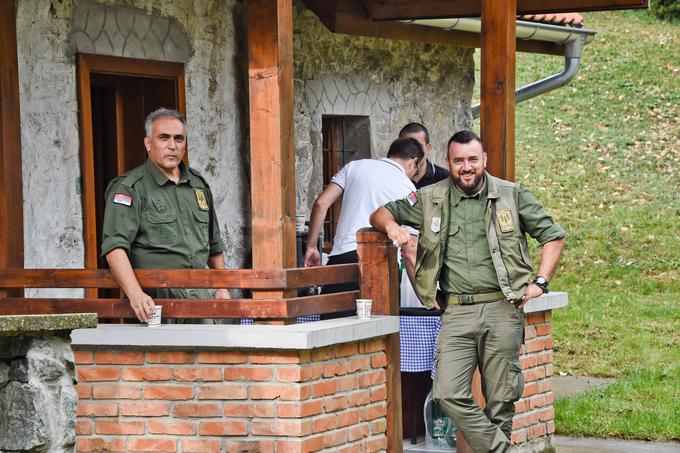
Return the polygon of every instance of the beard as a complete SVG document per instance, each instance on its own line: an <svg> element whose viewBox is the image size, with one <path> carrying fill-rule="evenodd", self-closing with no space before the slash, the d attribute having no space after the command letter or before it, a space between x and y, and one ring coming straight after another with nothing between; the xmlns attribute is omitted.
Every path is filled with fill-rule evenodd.
<svg viewBox="0 0 680 453"><path fill-rule="evenodd" d="M469 172L460 174L454 181L455 185L463 192L467 195L473 195L481 189L484 176L483 172L479 174L473 172ZM475 175L474 176L470 183L464 182L463 176Z"/></svg>

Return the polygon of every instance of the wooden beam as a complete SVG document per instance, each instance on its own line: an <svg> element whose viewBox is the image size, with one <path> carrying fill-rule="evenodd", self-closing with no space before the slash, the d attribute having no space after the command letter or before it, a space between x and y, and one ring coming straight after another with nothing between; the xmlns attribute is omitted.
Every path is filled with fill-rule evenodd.
<svg viewBox="0 0 680 453"><path fill-rule="evenodd" d="M249 60L250 143L253 269L277 269L296 267L295 207L296 186L293 123L293 57L292 0L249 0L247 4L247 13ZM284 292L254 292L255 298L282 297Z"/></svg>
<svg viewBox="0 0 680 453"><path fill-rule="evenodd" d="M21 160L19 78L18 69L16 25L16 2L12 0L0 1L0 269L9 268L23 268L24 262L22 164ZM22 296L22 290L0 291L0 296Z"/></svg>
<svg viewBox="0 0 680 453"><path fill-rule="evenodd" d="M514 180L515 102L515 10L516 0L482 0L482 35L480 91L481 96L480 125L483 146L488 156L487 168L491 174L504 179Z"/></svg>
<svg viewBox="0 0 680 453"><path fill-rule="evenodd" d="M361 0L372 20L393 20L462 17L478 17L482 14L483 2L467 0ZM648 7L648 0L516 0L518 14L538 14L543 13L580 12L627 9L643 9Z"/></svg>

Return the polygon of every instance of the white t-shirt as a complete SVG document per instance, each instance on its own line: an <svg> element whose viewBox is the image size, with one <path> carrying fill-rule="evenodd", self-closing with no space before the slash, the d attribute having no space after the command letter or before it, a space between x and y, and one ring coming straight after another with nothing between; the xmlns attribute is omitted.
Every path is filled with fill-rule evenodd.
<svg viewBox="0 0 680 453"><path fill-rule="evenodd" d="M343 189L342 206L334 239L334 243L330 256L337 255L357 249L356 233L359 229L371 226L369 220L371 214L380 207L391 201L404 198L410 193L416 190L412 182L407 176L403 167L395 161L387 158L378 160L368 159L353 161L346 165L330 180Z"/></svg>

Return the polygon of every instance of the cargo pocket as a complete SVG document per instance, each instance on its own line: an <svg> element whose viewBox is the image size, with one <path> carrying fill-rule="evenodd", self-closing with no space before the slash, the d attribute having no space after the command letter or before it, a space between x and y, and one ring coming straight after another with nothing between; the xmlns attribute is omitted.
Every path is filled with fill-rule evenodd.
<svg viewBox="0 0 680 453"><path fill-rule="evenodd" d="M506 385L504 402L515 402L519 400L523 392L524 384L524 377L519 363L515 361L509 361L506 374Z"/></svg>
<svg viewBox="0 0 680 453"><path fill-rule="evenodd" d="M194 216L197 221L196 223L196 227L198 231L198 236L200 241L202 245L208 244L209 234L209 213L205 211L201 211L193 210Z"/></svg>
<svg viewBox="0 0 680 453"><path fill-rule="evenodd" d="M153 245L172 245L176 243L178 238L177 227L177 218L175 212L168 212L164 213L151 213L147 216L149 224L149 242Z"/></svg>

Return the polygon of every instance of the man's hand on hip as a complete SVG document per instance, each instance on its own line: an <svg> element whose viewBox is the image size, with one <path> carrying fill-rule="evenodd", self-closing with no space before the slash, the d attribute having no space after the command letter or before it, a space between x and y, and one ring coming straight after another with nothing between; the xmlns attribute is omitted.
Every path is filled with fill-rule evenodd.
<svg viewBox="0 0 680 453"><path fill-rule="evenodd" d="M543 294L543 290L537 285L531 282L527 287L523 296L518 305L519 308L523 308L526 303L531 299L541 296ZM514 304L518 301L511 301L509 302Z"/></svg>
<svg viewBox="0 0 680 453"><path fill-rule="evenodd" d="M130 305L134 312L140 322L146 323L154 308L155 304L152 298L146 293L142 292L142 293L132 296L128 296L130 301Z"/></svg>

